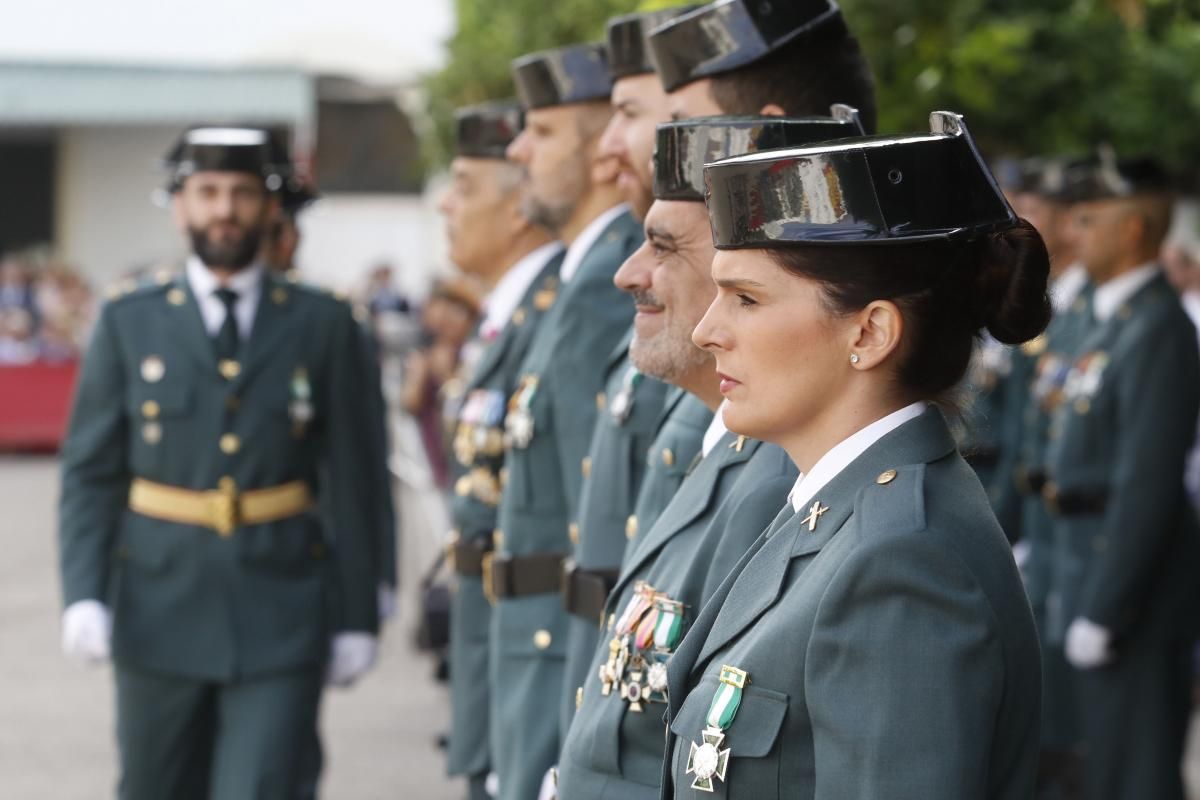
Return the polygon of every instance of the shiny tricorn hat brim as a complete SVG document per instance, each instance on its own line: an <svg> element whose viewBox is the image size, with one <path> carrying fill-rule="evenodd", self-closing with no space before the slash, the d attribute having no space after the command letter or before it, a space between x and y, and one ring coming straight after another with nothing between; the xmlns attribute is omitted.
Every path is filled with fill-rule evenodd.
<svg viewBox="0 0 1200 800"><path fill-rule="evenodd" d="M273 193L282 190L294 171L283 147L265 129L229 127L200 127L187 130L175 144L164 160L164 165L169 174L168 191L177 191L188 177L198 172L211 171L246 172L263 178L266 188Z"/></svg>
<svg viewBox="0 0 1200 800"><path fill-rule="evenodd" d="M652 31L648 40L656 70L666 91L671 92L691 82L741 68L757 61L801 37L845 37L849 33L839 7L833 0L778 0L774 2L751 2L747 0L719 0L697 10L673 19Z"/></svg>
<svg viewBox="0 0 1200 800"><path fill-rule="evenodd" d="M829 116L790 117L770 116L719 116L695 118L661 124L657 129L654 162L654 198L661 200L704 201L704 168L706 164L726 158L773 149L802 147L830 140L863 135L863 129L856 110L844 105L834 105Z"/></svg>
<svg viewBox="0 0 1200 800"><path fill-rule="evenodd" d="M720 161L706 166L707 203L714 243L718 249L767 248L800 245L873 245L969 240L1015 225L1017 219L976 147L960 115L935 111L931 116L931 134L843 139L805 148L770 151Z"/></svg>
<svg viewBox="0 0 1200 800"><path fill-rule="evenodd" d="M455 114L456 134L455 154L460 157L494 159L505 159L507 148L523 128L524 114L522 107L516 100L506 100L469 106L458 109Z"/></svg>
<svg viewBox="0 0 1200 800"><path fill-rule="evenodd" d="M606 49L603 44L589 42L526 55L512 61L512 73L519 99L526 109L533 109L596 101L609 101L612 88L612 77L608 67Z"/></svg>
<svg viewBox="0 0 1200 800"><path fill-rule="evenodd" d="M616 17L608 22L606 35L608 63L614 81L638 75L652 74L655 70L646 41L650 31L678 16L696 9L695 5L673 7L654 11L629 14Z"/></svg>

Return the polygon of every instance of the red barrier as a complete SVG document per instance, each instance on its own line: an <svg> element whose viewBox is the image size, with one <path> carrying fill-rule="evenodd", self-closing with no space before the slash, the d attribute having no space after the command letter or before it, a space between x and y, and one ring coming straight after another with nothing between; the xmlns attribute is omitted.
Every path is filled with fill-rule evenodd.
<svg viewBox="0 0 1200 800"><path fill-rule="evenodd" d="M57 450L65 434L78 364L73 362L61 364L35 364L19 366L0 366L0 450Z"/></svg>

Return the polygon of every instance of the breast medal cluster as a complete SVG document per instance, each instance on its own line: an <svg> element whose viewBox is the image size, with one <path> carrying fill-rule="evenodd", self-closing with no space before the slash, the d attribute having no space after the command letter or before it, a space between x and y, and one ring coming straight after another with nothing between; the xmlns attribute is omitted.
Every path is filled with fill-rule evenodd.
<svg viewBox="0 0 1200 800"><path fill-rule="evenodd" d="M685 605L657 591L646 582L637 582L633 595L611 627L613 635L609 645L609 658L599 669L602 695L610 697L616 688L617 695L628 704L631 711L642 712L646 702L666 703L667 681L666 662L683 637Z"/></svg>
<svg viewBox="0 0 1200 800"><path fill-rule="evenodd" d="M505 420L506 402L504 394L500 390L475 389L468 394L460 409L453 444L456 460L463 466L471 466L479 455L493 458L502 455L504 450L504 438L503 425Z"/></svg>
<svg viewBox="0 0 1200 800"><path fill-rule="evenodd" d="M716 780L724 782L726 778L731 750L721 747L726 737L725 732L732 723L739 709L744 689L749 680L748 673L734 666L722 665L719 677L718 687L711 702L706 718L706 726L701 735L701 742L691 742L685 772L695 776L691 786L698 791L713 792Z"/></svg>
<svg viewBox="0 0 1200 800"><path fill-rule="evenodd" d="M537 392L539 379L537 375L527 375L522 377L518 387L508 402L508 411L505 421L505 437L510 446L520 449L526 449L532 442L535 431L535 426L531 406Z"/></svg>

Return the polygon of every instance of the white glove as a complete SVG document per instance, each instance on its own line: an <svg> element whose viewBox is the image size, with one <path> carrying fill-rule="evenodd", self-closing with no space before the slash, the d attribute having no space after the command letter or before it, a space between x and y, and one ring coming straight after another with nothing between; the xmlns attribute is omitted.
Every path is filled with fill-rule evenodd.
<svg viewBox="0 0 1200 800"><path fill-rule="evenodd" d="M389 584L385 583L380 583L377 588L377 592L378 612L381 622L389 620L396 614L397 608L397 600L395 588Z"/></svg>
<svg viewBox="0 0 1200 800"><path fill-rule="evenodd" d="M1112 635L1108 630L1084 618L1080 617L1075 619L1067 629L1064 648L1067 661L1077 669L1090 669L1106 665L1114 660L1115 656L1112 650Z"/></svg>
<svg viewBox="0 0 1200 800"><path fill-rule="evenodd" d="M360 632L347 632L334 635L331 646L331 656L326 675L326 683L333 686L346 687L351 685L371 669L377 657L378 649L377 638L371 634Z"/></svg>
<svg viewBox="0 0 1200 800"><path fill-rule="evenodd" d="M538 795L538 800L557 800L557 767L551 767L545 774Z"/></svg>
<svg viewBox="0 0 1200 800"><path fill-rule="evenodd" d="M89 599L75 602L66 608L62 616L62 650L67 656L87 664L96 664L104 662L110 658L111 650L110 645L112 625L110 612L104 604L96 600Z"/></svg>

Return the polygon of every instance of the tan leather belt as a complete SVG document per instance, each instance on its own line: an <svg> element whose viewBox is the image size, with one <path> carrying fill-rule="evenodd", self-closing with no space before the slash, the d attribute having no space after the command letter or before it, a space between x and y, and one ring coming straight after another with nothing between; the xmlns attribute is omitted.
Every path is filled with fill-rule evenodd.
<svg viewBox="0 0 1200 800"><path fill-rule="evenodd" d="M233 480L227 477L220 479L217 490L203 491L187 489L135 478L130 487L129 508L137 513L156 519L211 528L223 538L231 535L238 526L267 523L295 516L312 509L315 504L307 483L303 481L295 481L268 488L239 492Z"/></svg>

